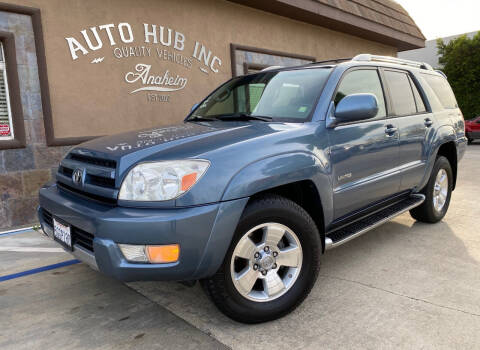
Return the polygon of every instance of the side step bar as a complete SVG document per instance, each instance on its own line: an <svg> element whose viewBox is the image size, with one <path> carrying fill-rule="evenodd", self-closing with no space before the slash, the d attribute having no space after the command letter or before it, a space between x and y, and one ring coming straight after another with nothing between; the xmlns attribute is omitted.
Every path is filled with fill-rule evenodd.
<svg viewBox="0 0 480 350"><path fill-rule="evenodd" d="M424 194L412 194L410 197L402 201L396 203L386 208L376 212L368 216L327 234L325 241L325 250L329 250L337 247L375 228L399 215L420 205L424 202L425 198Z"/></svg>

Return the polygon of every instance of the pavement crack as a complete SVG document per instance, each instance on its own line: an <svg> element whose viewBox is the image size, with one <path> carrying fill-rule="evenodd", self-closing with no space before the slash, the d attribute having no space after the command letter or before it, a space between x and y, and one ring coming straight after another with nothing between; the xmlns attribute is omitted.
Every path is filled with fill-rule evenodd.
<svg viewBox="0 0 480 350"><path fill-rule="evenodd" d="M480 317L480 314L474 313L448 306L444 305L437 304L423 299L410 296L400 293L378 287L358 281L348 279L344 278L320 274L319 276L322 277L339 280L347 282L353 283L369 288L385 292L394 295L402 297L415 301L420 302L431 305L437 307L447 309L454 311L463 313L471 316Z"/></svg>

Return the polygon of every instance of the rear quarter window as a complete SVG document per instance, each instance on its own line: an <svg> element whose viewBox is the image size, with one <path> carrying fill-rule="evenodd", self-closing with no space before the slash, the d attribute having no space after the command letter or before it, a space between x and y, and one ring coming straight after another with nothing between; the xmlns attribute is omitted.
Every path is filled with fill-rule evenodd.
<svg viewBox="0 0 480 350"><path fill-rule="evenodd" d="M422 76L426 82L431 88L435 94L442 106L446 109L451 109L458 108L458 103L457 105L456 99L452 90L449 84L445 78L441 76L437 75L426 74L422 74Z"/></svg>

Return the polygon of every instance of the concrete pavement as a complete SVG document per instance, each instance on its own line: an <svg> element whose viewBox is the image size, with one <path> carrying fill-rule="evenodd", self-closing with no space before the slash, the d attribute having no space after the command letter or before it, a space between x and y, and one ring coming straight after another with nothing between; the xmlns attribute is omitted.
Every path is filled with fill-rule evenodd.
<svg viewBox="0 0 480 350"><path fill-rule="evenodd" d="M224 345L124 284L106 277L83 264L76 264L69 266L51 270L0 282L0 349L170 349L226 349ZM37 232L29 232L10 236L0 237L0 276L8 275L33 268L53 264L72 259L71 255L64 252L42 252L37 249L58 246ZM5 248L9 247L17 247L21 244L33 248L29 251L17 252Z"/></svg>
<svg viewBox="0 0 480 350"><path fill-rule="evenodd" d="M217 311L198 285L193 288L166 282L138 282L125 285L91 270L82 263L0 283L0 349L42 348L185 348L208 348L261 349L274 347L278 349L358 348L423 348L427 349L480 348L480 207L479 202L480 144L470 145L459 169L458 181L447 216L442 222L434 225L418 223L406 214L326 254L323 258L320 276L309 297L296 311L280 320L255 326L243 325L230 320ZM40 248L57 246L36 233L0 237L0 275L71 259L68 254L61 252L34 252L4 251L1 247L25 245Z"/></svg>

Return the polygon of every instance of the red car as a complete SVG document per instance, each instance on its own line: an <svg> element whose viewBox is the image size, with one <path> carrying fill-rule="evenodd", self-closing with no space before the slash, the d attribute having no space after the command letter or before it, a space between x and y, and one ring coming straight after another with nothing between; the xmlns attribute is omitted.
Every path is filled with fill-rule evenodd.
<svg viewBox="0 0 480 350"><path fill-rule="evenodd" d="M468 139L468 143L472 143L474 139L480 139L480 116L473 119L465 121L465 127L466 135Z"/></svg>

